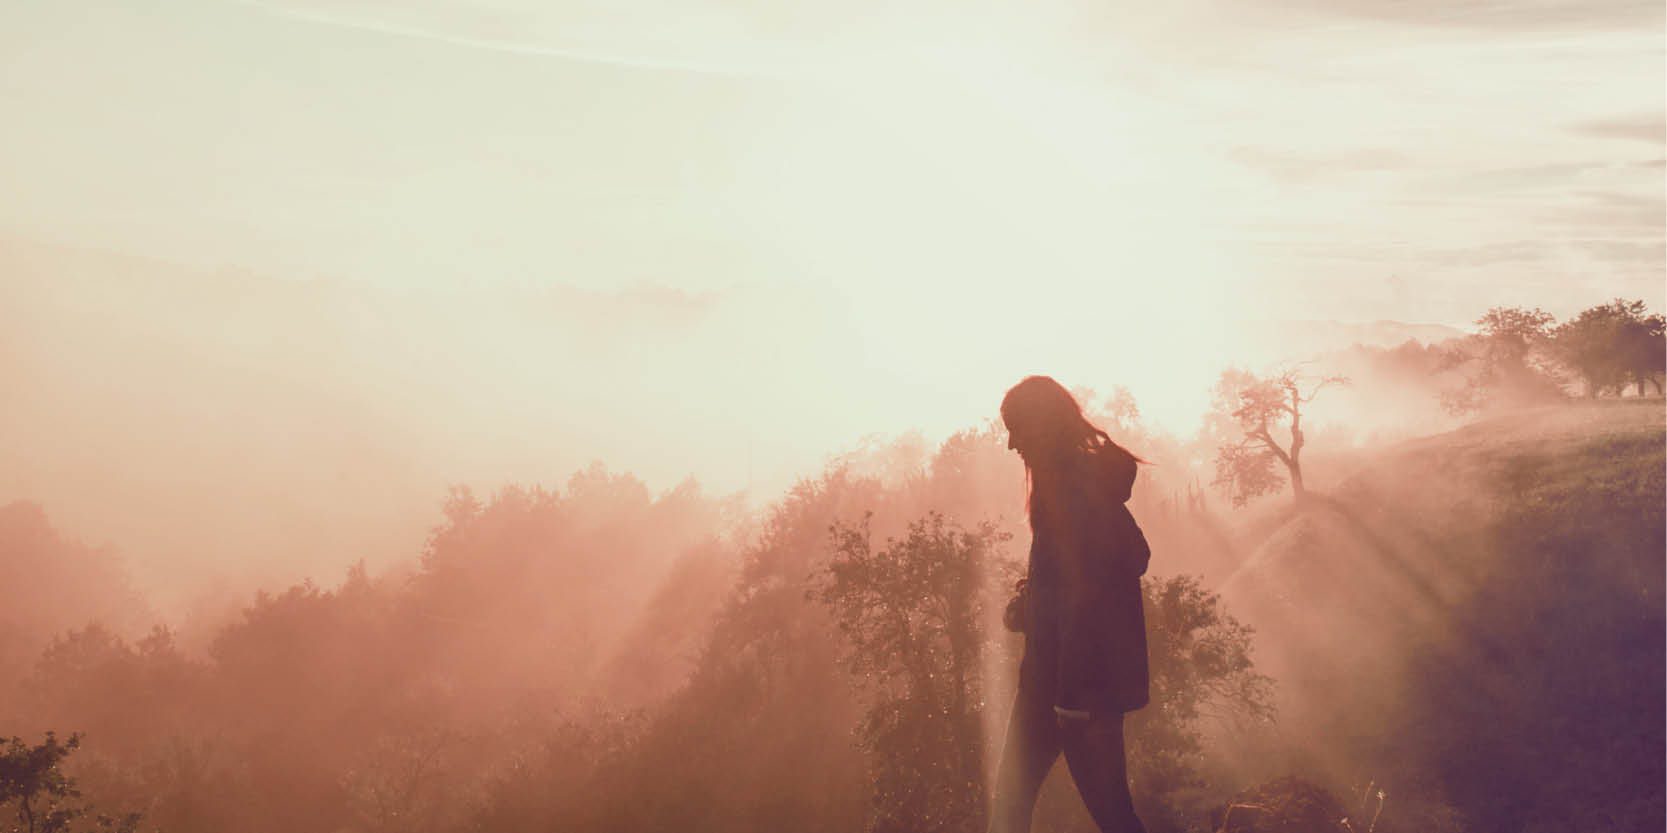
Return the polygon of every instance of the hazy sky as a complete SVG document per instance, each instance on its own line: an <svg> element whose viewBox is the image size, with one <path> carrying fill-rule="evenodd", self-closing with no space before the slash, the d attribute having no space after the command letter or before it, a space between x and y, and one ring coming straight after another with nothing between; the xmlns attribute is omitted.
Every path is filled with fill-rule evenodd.
<svg viewBox="0 0 1667 833"><path fill-rule="evenodd" d="M414 2L152 0L104 4L26 0L0 7L0 237L36 270L5 316L32 316L21 304L57 304L56 324L13 337L10 372L45 379L73 357L122 353L109 332L182 345L180 354L264 355L295 386L316 369L345 411L386 414L377 453L444 479L560 478L592 456L644 473L657 489L690 472L722 489L780 485L868 432L947 431L990 415L1002 390L1026 372L1049 372L1074 385L1131 387L1147 413L1185 430L1222 363L1268 358L1243 344L1244 321L1389 319L1463 326L1492 304L1540 305L1560 316L1620 294L1664 307L1664 16L1661 2L1383 0L1126 3L673 2L669 0ZM140 387L58 382L63 403L102 407L111 431L147 396ZM68 268L38 246L135 255L199 277L165 281L149 266L88 278L89 262ZM242 297L289 297L264 285L303 281L325 307L353 300L353 315L302 304L241 309ZM6 452L46 478L58 462L15 440ZM139 304L105 281L157 281ZM129 379L185 360L160 354ZM332 332L337 351L317 350L318 326ZM60 268L82 276L49 291ZM217 280L228 297L194 298ZM25 477L11 491L50 490ZM223 390L200 407L231 407Z"/></svg>

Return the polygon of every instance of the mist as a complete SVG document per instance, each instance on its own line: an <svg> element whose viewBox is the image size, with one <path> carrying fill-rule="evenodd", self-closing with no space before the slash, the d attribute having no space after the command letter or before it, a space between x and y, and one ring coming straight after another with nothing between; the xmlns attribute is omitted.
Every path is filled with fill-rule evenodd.
<svg viewBox="0 0 1667 833"><path fill-rule="evenodd" d="M997 411L1005 390L1033 373L1058 379L1094 425L1141 459L1129 507L1153 553L1141 581L1152 702L1124 717L1129 785L1151 833L1338 829L1432 833L1660 829L1663 821L1667 383L1662 7L1657 4L1182 4L1127 9L1062 0L1020 7L355 2L161 0L152 6L32 4L0 17L0 539L0 766L0 811L59 833L694 831L942 832L985 829L1026 638L1006 622L1031 550L1029 476ZM1053 769L1034 813L1037 833L1095 830L1067 767Z"/></svg>
<svg viewBox="0 0 1667 833"><path fill-rule="evenodd" d="M806 421L718 488L726 440L769 449L733 412L681 403L747 374L667 379L634 420L619 410L633 395L608 381L669 369L636 351L669 331L682 333L684 371L723 334L702 330L716 300L674 291L404 294L353 286L183 274L143 260L12 248L19 275L7 291L35 314L11 335L8 372L36 397L8 413L8 434L42 441L14 447L0 535L11 578L3 652L23 673L3 718L38 731L73 725L103 760L150 768L144 778L93 764L71 769L83 786L161 829L349 824L351 829L529 829L550 823L648 829L693 812L722 829L813 817L849 827L935 777L965 748L988 779L1021 641L1000 634L999 613L1028 542L1023 468L990 415L948 433L868 431L839 446ZM1622 377L1580 358L1581 330L1491 309L1473 331L1385 322L1333 326L1257 370L1228 364L1199 380L1211 402L1184 434L1149 416L1130 387L1073 389L1088 418L1146 460L1131 506L1155 553L1145 589L1159 709L1130 717L1140 813L1155 829L1194 830L1246 788L1353 791L1394 790L1394 829L1489 829L1521 822L1525 806L1488 799L1499 783L1536 784L1532 759L1481 779L1474 767L1516 745L1594 755L1618 732L1642 732L1638 753L1564 785L1526 813L1568 812L1635 793L1664 732L1629 670L1659 660L1662 414L1659 369ZM838 634L866 614L839 598L919 606L918 655L946 662L940 635L961 627L983 647L961 695L923 690ZM1302 482L1236 467L1227 451L1261 435L1294 456L1288 417L1263 435L1247 411L1259 386L1293 384L1303 421ZM834 567L881 554L907 562L960 556L976 581L948 586L848 585ZM873 714L967 701L973 736L874 732ZM1086 823L1062 769L1036 811L1047 830ZM805 406L747 378L733 389L753 414ZM1583 718L1546 704L1585 679L1605 690ZM928 625L938 593L957 593L967 618ZM925 812L947 826L980 811L963 797ZM1574 745L1530 733L1546 719L1561 720ZM1487 322L1520 320L1547 333L1543 342ZM895 780L896 756L919 761L923 779ZM1648 818L1648 790L1615 811ZM1524 657L1507 647L1524 639L1552 640ZM599 459L606 448L650 474ZM1641 304L1626 312L1661 337ZM245 766L282 780L246 782ZM1455 724L1480 708L1497 720ZM1529 697L1502 680L1532 679Z"/></svg>
<svg viewBox="0 0 1667 833"><path fill-rule="evenodd" d="M65 524L92 542L119 544L145 592L172 611L212 579L241 588L336 576L357 560L382 569L413 552L448 485L489 490L506 483L555 485L595 460L634 474L658 493L692 477L717 494L739 494L755 509L830 458L873 438L917 432L931 444L992 415L988 392L1031 370L1036 351L1012 351L1012 338L956 333L963 327L912 309L903 295L865 301L813 287L751 285L705 292L645 283L616 290L501 286L398 289L348 280L292 280L232 269L203 272L164 262L9 239L3 243L8 374L13 403L1 418L7 443L0 494L43 502ZM1114 362L1148 414L1161 407L1167 429L1182 435L1197 425L1215 353L1207 345L1226 336L1196 321L1182 325L1206 346L1164 367ZM1067 334L1041 352L1071 358L1059 364L1090 366L1088 345L1136 344L1166 322L1144 321L1134 331ZM1331 344L1391 342L1402 330L1341 326ZM1241 362L1279 354L1251 346L1232 355ZM919 326L940 320L940 332L922 341ZM877 415L870 401L895 403Z"/></svg>

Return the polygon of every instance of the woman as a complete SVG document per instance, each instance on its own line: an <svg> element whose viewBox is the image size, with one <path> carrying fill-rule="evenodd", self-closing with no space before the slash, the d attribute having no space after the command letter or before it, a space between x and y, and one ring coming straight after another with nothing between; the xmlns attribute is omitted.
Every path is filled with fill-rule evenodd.
<svg viewBox="0 0 1667 833"><path fill-rule="evenodd" d="M1148 701L1148 673L1140 581L1150 551L1123 502L1128 498L1138 460L1084 418L1076 400L1051 377L1030 376L1008 391L1000 409L1013 448L1024 460L1029 487L1028 508L1033 536L1026 579L1010 613L1010 627L1024 630L1026 638L1018 688L996 784L991 833L1026 833L1041 784L1061 752L1092 818L1104 833L1144 832L1134 812L1127 780L1122 714L1143 707Z"/></svg>

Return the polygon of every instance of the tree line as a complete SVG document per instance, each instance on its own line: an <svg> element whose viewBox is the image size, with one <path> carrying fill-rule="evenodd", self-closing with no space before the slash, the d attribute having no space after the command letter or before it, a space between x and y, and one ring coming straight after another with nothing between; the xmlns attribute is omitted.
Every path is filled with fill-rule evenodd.
<svg viewBox="0 0 1667 833"><path fill-rule="evenodd" d="M61 630L7 680L0 718L31 749L58 727L80 733L60 763L99 809L137 830L212 831L825 830L956 830L982 823L985 772L1010 693L1018 643L995 620L1020 559L1009 545L1023 528L1023 475L994 424L957 434L921 459L904 443L867 460L844 459L795 487L757 521L691 483L654 496L637 479L593 466L558 489L508 487L486 499L460 488L449 496L419 560L375 577L360 565L333 587L308 582L257 596L195 656L165 627L142 634L97 622ZM1196 577L1177 574L1148 580L1155 702L1130 728L1134 773L1157 830L1184 830L1210 796L1227 792L1200 739L1211 712L1268 719L1270 688L1251 663L1251 637ZM40 511L18 508L0 528L0 555L50 559L82 552L50 528ZM8 805L82 807L68 797L32 789L7 796ZM1153 520L1153 540L1191 532ZM1074 805L1060 796L1042 811L1068 814Z"/></svg>
<svg viewBox="0 0 1667 833"><path fill-rule="evenodd" d="M1642 398L1648 385L1661 397L1667 366L1667 345L1663 315L1649 313L1643 300L1617 299L1585 309L1562 324L1540 308L1494 307L1475 320L1476 331L1460 339L1428 347L1411 342L1383 355L1386 360L1416 367L1430 378L1445 372L1459 377L1457 385L1431 387L1448 413L1460 415L1555 402L1581 393L1588 399L1623 396L1629 386ZM1301 456L1308 439L1303 422L1309 406L1325 388L1350 384L1346 375L1318 372L1307 366L1287 366L1262 375L1234 367L1223 372L1213 390L1212 412L1220 439L1215 449L1213 482L1237 507L1288 486L1298 502L1307 496Z"/></svg>
<svg viewBox="0 0 1667 833"><path fill-rule="evenodd" d="M14 670L0 699L0 727L14 727L0 805L41 830L291 831L750 830L954 830L982 824L985 778L1012 682L1018 644L996 621L1022 556L1010 547L1024 538L1023 471L992 422L927 449L907 442L844 456L752 518L735 498L707 495L692 481L655 496L637 479L593 466L559 488L507 487L484 499L463 488L450 493L419 557L375 577L360 564L333 587L306 582L256 597L192 653L168 628L144 629L154 614L115 571L111 555L61 537L32 505L0 507L0 563L16 580L2 589L0 653ZM1184 461L1214 453L1215 485L1236 506L1289 487L1299 497L1313 490L1302 466L1334 443L1312 404L1405 378L1418 395L1463 413L1660 387L1661 319L1636 302L1614 301L1560 324L1536 309L1494 308L1459 342L1356 351L1363 373L1319 364L1265 372L1224 371L1204 430L1186 442L1145 425L1129 392L1077 392L1093 419L1157 464L1144 473L1134 508L1161 558L1145 585L1154 702L1129 720L1132 784L1152 831L1197 829L1211 806L1245 785L1205 736L1225 724L1264 726L1273 718L1273 684L1253 664L1252 635L1198 572L1236 568L1246 557ZM1074 801L1045 791L1038 820L1069 827Z"/></svg>

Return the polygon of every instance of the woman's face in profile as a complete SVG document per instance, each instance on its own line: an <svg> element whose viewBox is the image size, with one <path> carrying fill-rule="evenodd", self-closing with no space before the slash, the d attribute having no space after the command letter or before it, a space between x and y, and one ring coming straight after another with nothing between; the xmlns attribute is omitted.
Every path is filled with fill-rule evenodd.
<svg viewBox="0 0 1667 833"><path fill-rule="evenodd" d="M1034 438L1031 432L1022 420L1008 418L1004 421L1009 434L1008 448L1015 451L1023 458L1027 456L1027 452L1035 447Z"/></svg>
<svg viewBox="0 0 1667 833"><path fill-rule="evenodd" d="M1049 430L1047 423L1038 423L1022 417L1014 417L1010 415L1003 420L1008 432L1008 448L1017 452L1028 467L1052 467L1054 452L1058 447L1057 443L1058 437L1056 433Z"/></svg>

